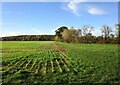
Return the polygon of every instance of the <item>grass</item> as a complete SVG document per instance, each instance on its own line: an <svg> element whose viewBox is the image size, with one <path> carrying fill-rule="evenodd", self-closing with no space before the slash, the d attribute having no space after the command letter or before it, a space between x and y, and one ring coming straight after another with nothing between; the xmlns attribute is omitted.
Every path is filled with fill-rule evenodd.
<svg viewBox="0 0 120 85"><path fill-rule="evenodd" d="M2 45L2 50L3 54L2 59L2 80L3 84L10 83L29 84L35 84L40 83L38 84L45 83L107 83L111 84L118 83L118 46L109 44L110 45L100 44L70 44L58 42L48 41L43 42L33 41L20 41L18 42L11 41L7 42L3 42Z"/></svg>

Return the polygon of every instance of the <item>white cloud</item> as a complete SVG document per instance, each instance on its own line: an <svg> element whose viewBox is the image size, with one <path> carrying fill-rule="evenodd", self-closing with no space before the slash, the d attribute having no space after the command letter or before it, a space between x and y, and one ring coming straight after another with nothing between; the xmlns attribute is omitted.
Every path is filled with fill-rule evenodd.
<svg viewBox="0 0 120 85"><path fill-rule="evenodd" d="M19 32L14 32L10 31L12 32L7 32L0 34L0 37L10 36L14 36L22 34Z"/></svg>
<svg viewBox="0 0 120 85"><path fill-rule="evenodd" d="M67 6L69 10L71 10L73 14L77 15L78 16L82 15L80 13L80 4L83 2L87 2L89 0L71 0L68 4ZM64 7L62 8L66 10Z"/></svg>
<svg viewBox="0 0 120 85"><path fill-rule="evenodd" d="M15 36L21 34L18 32L11 32L7 35Z"/></svg>
<svg viewBox="0 0 120 85"><path fill-rule="evenodd" d="M81 14L83 11L83 10L88 12L90 14L96 15L109 14L107 12L102 9L101 9L97 7L96 7L92 6L94 7L82 5L81 6L82 2L91 2L93 1L85 0L72 0L67 4L67 8L65 5L65 3L61 8L66 11L70 11L74 14L78 16L81 16ZM82 10L81 11L81 9L82 9Z"/></svg>
<svg viewBox="0 0 120 85"><path fill-rule="evenodd" d="M88 8L88 13L95 15L97 15L108 14L106 12L100 9L96 8L90 8L89 10Z"/></svg>
<svg viewBox="0 0 120 85"><path fill-rule="evenodd" d="M56 29L57 31L57 28L53 29L52 28L51 32L55 32Z"/></svg>
<svg viewBox="0 0 120 85"><path fill-rule="evenodd" d="M92 35L99 36L101 35L101 30L99 29L94 29L94 31L92 31Z"/></svg>
<svg viewBox="0 0 120 85"><path fill-rule="evenodd" d="M6 29L0 30L1 32L0 33L0 37L12 36L25 35L46 35L55 34L52 32L48 32L48 33L45 31L40 31L40 30L36 28L32 28L32 29L26 32L27 31L18 31L8 30Z"/></svg>
<svg viewBox="0 0 120 85"><path fill-rule="evenodd" d="M78 6L80 2L76 2L73 0L68 4L69 9L74 13L74 14L79 15L78 12Z"/></svg>
<svg viewBox="0 0 120 85"><path fill-rule="evenodd" d="M38 29L34 28L30 31L32 32L28 31L30 32L21 32L10 30L4 30L6 29L0 30L3 32L0 33L0 37L11 36L26 35L34 35L35 33L35 35L39 34L40 31Z"/></svg>
<svg viewBox="0 0 120 85"><path fill-rule="evenodd" d="M78 16L80 16L79 12L78 9L79 11L79 6L80 2L77 0L73 0L67 5L68 7L72 12L73 13ZM81 0L84 1L86 0Z"/></svg>
<svg viewBox="0 0 120 85"><path fill-rule="evenodd" d="M33 31L37 33L40 33L40 30L36 28L32 28Z"/></svg>

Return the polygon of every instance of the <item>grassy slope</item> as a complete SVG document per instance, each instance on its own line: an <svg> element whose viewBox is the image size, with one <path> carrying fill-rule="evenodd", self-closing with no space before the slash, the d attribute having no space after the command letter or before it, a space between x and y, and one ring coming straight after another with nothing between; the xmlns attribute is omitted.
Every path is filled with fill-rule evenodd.
<svg viewBox="0 0 120 85"><path fill-rule="evenodd" d="M15 68L12 68L12 71L11 71L7 73L6 69L10 68L10 66L3 66L3 67L5 70L5 72L3 71L3 81L4 82L8 83L12 81L12 83L37 83L46 82L50 83L57 82L61 83L62 82L67 82L82 83L86 82L93 83L97 82L100 83L113 83L118 82L118 75L117 77L118 71L118 46L116 45L110 45L90 44L69 44L63 43L45 42L34 42L30 41L32 42L3 42L3 64L7 62L8 61L13 62L13 61L18 59L18 67L20 59L22 64L25 60L28 60L28 63L23 66L24 67L16 70L17 66L17 63ZM37 69L39 69L40 62L43 62L41 61L51 63L50 62L56 63L55 64L55 69L57 69L57 72L55 73L51 71L52 72L47 73L46 74L44 70L41 72L46 75L41 75L41 73L39 73ZM63 55L61 53L57 52L54 51L58 50L62 51L61 50L60 46L64 47L67 50L65 54L67 57L68 64L64 64L64 66L60 68L60 67L62 65L56 64L61 62L56 60L54 62L54 59L58 57L59 58L63 57ZM39 65L38 66L38 68L30 70L31 69L27 69L27 65L29 65L30 61L34 62L37 61L38 61L35 66ZM13 67L15 66L12 63ZM64 72L64 68L66 72ZM12 73L12 77L11 75L10 73ZM33 65L35 63L32 63L32 64ZM58 46L58 48L55 47ZM46 65L48 63L44 64Z"/></svg>

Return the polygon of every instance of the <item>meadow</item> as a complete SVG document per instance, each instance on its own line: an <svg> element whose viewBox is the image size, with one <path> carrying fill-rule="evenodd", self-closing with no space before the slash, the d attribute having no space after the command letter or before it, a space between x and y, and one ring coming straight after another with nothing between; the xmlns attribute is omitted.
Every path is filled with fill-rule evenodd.
<svg viewBox="0 0 120 85"><path fill-rule="evenodd" d="M2 75L2 82L3 84L10 83L29 84L54 83L102 83L106 83L111 84L118 83L118 45L114 44L71 44L59 42L49 41L3 41L2 44L2 69L1 67Z"/></svg>

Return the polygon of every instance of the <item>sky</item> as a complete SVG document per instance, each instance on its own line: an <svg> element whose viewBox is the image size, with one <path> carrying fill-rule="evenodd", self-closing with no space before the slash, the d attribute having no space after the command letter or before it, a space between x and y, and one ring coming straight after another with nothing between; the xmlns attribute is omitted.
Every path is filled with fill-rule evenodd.
<svg viewBox="0 0 120 85"><path fill-rule="evenodd" d="M0 23L2 29L0 29L0 36L6 36L25 35L43 35L41 34L53 35L55 34L55 30L61 26L74 27L77 29L82 27L85 25L89 25L94 27L94 31L92 33L97 36L101 35L101 31L100 30L103 25L108 25L114 29L115 29L115 25L118 21L118 3L116 2L79 2L72 1L68 2L2 2L2 23Z"/></svg>

